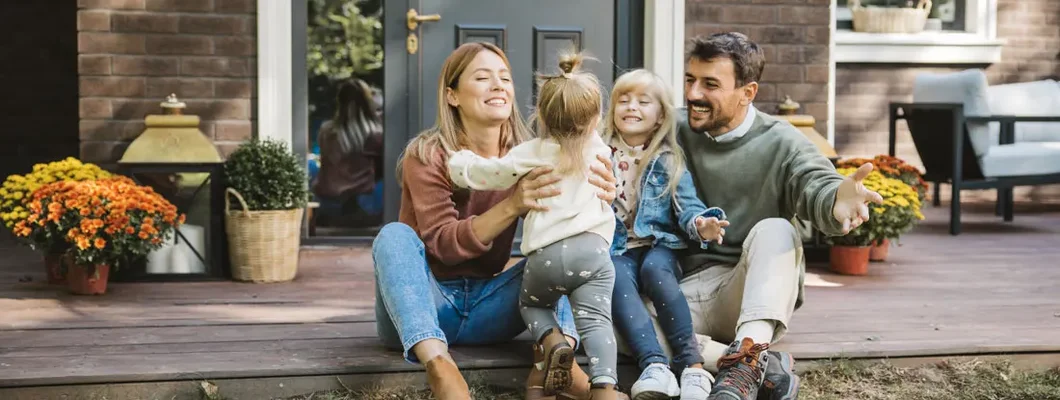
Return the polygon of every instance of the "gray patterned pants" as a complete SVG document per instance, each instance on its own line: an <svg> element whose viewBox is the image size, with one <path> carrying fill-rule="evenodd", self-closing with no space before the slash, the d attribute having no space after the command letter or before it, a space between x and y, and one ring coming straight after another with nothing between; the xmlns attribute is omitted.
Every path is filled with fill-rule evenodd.
<svg viewBox="0 0 1060 400"><path fill-rule="evenodd" d="M590 361L590 375L594 382L613 380L610 383L617 383L617 346L612 326L611 305L615 274L606 240L597 234L587 232L564 239L535 251L528 255L522 283L522 291L520 295L521 314L535 340L539 339L553 328L559 328L554 312L556 302L563 294L568 296L582 343Z"/></svg>

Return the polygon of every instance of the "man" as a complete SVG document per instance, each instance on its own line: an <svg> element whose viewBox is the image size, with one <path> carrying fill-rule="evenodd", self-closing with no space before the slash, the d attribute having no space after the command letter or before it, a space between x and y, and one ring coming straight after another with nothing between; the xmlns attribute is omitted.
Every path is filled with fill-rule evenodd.
<svg viewBox="0 0 1060 400"><path fill-rule="evenodd" d="M866 163L851 178L838 174L832 164L795 127L760 112L752 105L765 62L762 49L741 33L725 33L694 39L686 60L685 90L686 110L679 117L679 135L699 196L709 206L724 209L730 223L722 244L712 243L705 249L691 248L682 255L681 266L684 276L680 285L688 302L706 366L717 374L708 399L749 400L758 398L782 400L797 398L798 378L793 371L793 360L789 354L767 350L786 333L790 317L803 301L804 261L800 235L790 221L793 217L809 221L824 234L843 235L869 218L867 202L883 203L881 197L860 184L873 167Z"/></svg>

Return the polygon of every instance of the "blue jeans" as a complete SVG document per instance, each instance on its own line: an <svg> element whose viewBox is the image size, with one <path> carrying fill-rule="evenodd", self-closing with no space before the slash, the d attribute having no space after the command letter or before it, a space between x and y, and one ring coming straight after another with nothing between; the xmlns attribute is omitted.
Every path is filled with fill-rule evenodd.
<svg viewBox="0 0 1060 400"><path fill-rule="evenodd" d="M703 362L694 333L689 306L680 288L681 271L673 250L662 246L629 249L624 255L612 256L616 272L612 309L612 315L617 332L626 340L641 370L653 363L669 364L659 342L649 313L641 297L642 292L651 300L657 312L657 319L671 346L674 356L673 363L676 374L690 365Z"/></svg>
<svg viewBox="0 0 1060 400"><path fill-rule="evenodd" d="M376 297L375 308L378 335L387 348L402 349L404 358L410 362L418 362L410 349L416 344L427 339L437 339L448 345L477 345L507 342L528 329L520 314L519 299L525 260L489 279L461 278L437 281L427 264L424 244L415 231L403 223L390 223L383 227L374 240L372 249L375 268ZM562 333L579 340L568 300L565 295L557 302L556 313Z"/></svg>

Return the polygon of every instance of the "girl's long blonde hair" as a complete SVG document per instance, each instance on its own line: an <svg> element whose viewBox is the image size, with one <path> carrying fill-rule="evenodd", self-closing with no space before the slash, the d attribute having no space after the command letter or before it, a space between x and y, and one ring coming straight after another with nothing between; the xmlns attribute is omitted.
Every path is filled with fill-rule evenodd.
<svg viewBox="0 0 1060 400"><path fill-rule="evenodd" d="M669 178L667 186L669 192L674 193L685 170L685 159L682 150L677 141L676 122L676 110L672 100L672 94L666 83L658 76L650 71L643 69L635 69L624 74L617 79L613 87L610 98L611 102L607 114L602 137L606 143L610 143L616 134L621 136L615 123L615 111L618 100L622 95L637 91L643 91L661 104L661 114L659 118L659 126L652 136L645 151L644 162L639 163L636 172L637 178L634 182L634 188L638 187L650 162L664 150L664 144L670 147L672 155L669 159L668 171Z"/></svg>
<svg viewBox="0 0 1060 400"><path fill-rule="evenodd" d="M587 169L584 151L585 142L595 130L600 117L602 106L602 91L598 79L595 75L580 68L585 56L580 53L568 52L560 55L559 60L560 74L542 76L535 109L534 118L537 124L537 134L542 138L551 138L560 144L560 160L556 168L560 174L584 173Z"/></svg>
<svg viewBox="0 0 1060 400"><path fill-rule="evenodd" d="M507 57L499 47L487 42L469 42L460 46L449 55L442 66L437 86L437 118L434 126L421 132L409 142L399 158L396 168L398 182L402 181L402 166L408 157L412 157L427 165L438 150L455 151L468 147L470 143L460 117L458 107L451 106L446 100L446 88L457 89L460 77L478 54L483 51L491 51L499 56L510 71L511 67ZM524 122L514 95L511 101L512 112L508 119L501 127L500 148L504 151L508 150L531 137L530 130Z"/></svg>

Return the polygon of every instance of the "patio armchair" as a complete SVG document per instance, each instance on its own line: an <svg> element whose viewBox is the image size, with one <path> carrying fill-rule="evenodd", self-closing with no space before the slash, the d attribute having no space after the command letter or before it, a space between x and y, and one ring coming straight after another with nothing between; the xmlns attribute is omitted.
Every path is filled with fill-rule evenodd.
<svg viewBox="0 0 1060 400"><path fill-rule="evenodd" d="M934 205L939 206L939 183L950 183L952 191L950 229L952 235L960 234L960 194L962 190L996 189L998 194L997 211L1007 223L1013 220L1012 187L1060 183L1060 83L1052 79L990 86L983 70L971 69L953 73L918 75L914 82L913 103L891 103L889 113L889 154L895 156L897 120L905 120L925 170L924 180L934 183Z"/></svg>

